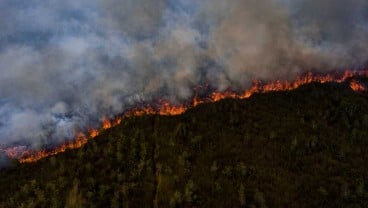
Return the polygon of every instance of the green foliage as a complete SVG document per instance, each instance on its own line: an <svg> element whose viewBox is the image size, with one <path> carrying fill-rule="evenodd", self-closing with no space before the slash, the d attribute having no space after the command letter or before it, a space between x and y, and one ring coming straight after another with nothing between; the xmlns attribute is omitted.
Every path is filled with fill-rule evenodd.
<svg viewBox="0 0 368 208"><path fill-rule="evenodd" d="M339 85L331 83L322 85L318 84L311 84L290 92L278 92L256 95L246 100L234 100L230 99L211 104L202 104L179 116L147 116L126 119L120 125L104 132L81 149L73 150L45 159L33 164L17 164L0 172L0 208L25 207L184 207L355 207L368 207L368 116L368 101L367 96L353 92L343 84Z"/></svg>

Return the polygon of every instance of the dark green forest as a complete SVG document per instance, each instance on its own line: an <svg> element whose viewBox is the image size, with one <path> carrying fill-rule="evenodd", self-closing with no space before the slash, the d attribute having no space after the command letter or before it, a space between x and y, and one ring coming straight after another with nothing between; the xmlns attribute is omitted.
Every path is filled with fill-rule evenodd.
<svg viewBox="0 0 368 208"><path fill-rule="evenodd" d="M368 207L368 98L365 94L352 91L346 83L312 83L291 91L275 92L256 94L245 100L226 99L215 103L203 104L189 110L185 114L177 116L167 116L151 115L128 118L119 125L104 132L94 140L90 140L83 148L73 150L29 164L19 164L14 160L11 166L0 171L0 207L8 208L17 207L143 207L294 207L302 208L307 207Z"/></svg>

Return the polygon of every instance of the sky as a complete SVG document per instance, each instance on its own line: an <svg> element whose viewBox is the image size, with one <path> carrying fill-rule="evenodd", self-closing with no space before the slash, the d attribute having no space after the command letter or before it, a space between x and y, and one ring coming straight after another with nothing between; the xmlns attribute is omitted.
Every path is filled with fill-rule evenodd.
<svg viewBox="0 0 368 208"><path fill-rule="evenodd" d="M166 99L176 103L182 102L192 97L195 86L202 83L211 83L218 91L230 87L241 90L249 87L253 79L291 79L298 74L311 70L323 72L364 67L367 61L368 49L368 2L364 0L235 0L230 1L216 0L56 0L0 0L0 145L22 145L35 149L58 144L73 137L75 132L98 126L102 118L116 115L138 102L148 102L154 99Z"/></svg>

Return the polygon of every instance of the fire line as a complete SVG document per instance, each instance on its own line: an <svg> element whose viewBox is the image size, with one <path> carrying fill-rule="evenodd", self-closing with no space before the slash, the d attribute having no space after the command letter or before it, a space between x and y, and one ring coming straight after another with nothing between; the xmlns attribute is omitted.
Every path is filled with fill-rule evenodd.
<svg viewBox="0 0 368 208"><path fill-rule="evenodd" d="M20 150L15 147L5 148L0 148L0 150L5 152L9 158L16 159L21 163L28 163L35 162L41 159L64 152L69 149L74 149L79 148L86 144L91 139L95 138L104 130L109 129L120 124L124 118L135 116L150 115L154 114L159 115L165 115L172 116L181 114L194 107L202 103L206 103L215 102L226 98L245 99L256 93L263 93L275 91L283 91L292 90L298 88L299 86L314 82L322 83L331 82L341 83L349 80L351 89L358 92L367 91L367 86L354 79L354 77L368 77L368 70L356 71L347 70L342 73L332 73L321 75L309 73L299 76L292 82L284 81L274 81L264 84L256 80L250 88L241 93L231 92L222 92L216 91L211 93L209 97L203 98L194 97L190 104L175 105L161 99L157 105L147 105L143 107L137 107L128 111L120 117L111 120L106 118L103 121L100 129L90 129L87 134L83 133L78 133L73 140L60 145L50 150L42 150L38 151L28 150Z"/></svg>

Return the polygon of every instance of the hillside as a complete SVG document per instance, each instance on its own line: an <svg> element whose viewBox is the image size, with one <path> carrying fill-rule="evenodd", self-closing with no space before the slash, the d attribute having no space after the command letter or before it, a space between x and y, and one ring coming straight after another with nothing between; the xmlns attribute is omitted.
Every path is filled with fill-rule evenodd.
<svg viewBox="0 0 368 208"><path fill-rule="evenodd" d="M240 100L228 99L209 104L202 104L178 116L160 116L154 115L128 118L119 125L104 132L95 139L88 142L83 148L69 151L31 164L18 164L14 161L13 167L0 171L0 207L208 207L368 207L368 96L352 91L347 84L328 83L324 84L311 83L292 91L257 94L248 99Z"/></svg>

